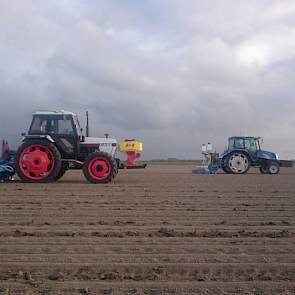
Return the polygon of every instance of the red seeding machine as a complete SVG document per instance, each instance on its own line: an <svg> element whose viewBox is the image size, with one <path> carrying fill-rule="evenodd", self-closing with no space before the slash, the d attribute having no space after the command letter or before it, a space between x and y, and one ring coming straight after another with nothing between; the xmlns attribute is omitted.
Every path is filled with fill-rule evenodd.
<svg viewBox="0 0 295 295"><path fill-rule="evenodd" d="M120 143L119 146L119 150L121 153L125 153L127 156L126 164L123 164L125 169L142 169L146 168L147 164L142 164L138 163L138 161L141 156L141 154L143 150L143 143L134 139L129 140L127 138L125 141Z"/></svg>

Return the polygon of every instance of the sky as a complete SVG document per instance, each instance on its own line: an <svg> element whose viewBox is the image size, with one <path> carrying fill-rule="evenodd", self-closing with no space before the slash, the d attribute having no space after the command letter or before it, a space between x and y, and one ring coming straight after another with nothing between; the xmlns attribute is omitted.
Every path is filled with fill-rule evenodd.
<svg viewBox="0 0 295 295"><path fill-rule="evenodd" d="M107 132L120 141L129 138L135 138L144 142L143 159L175 157L185 159L201 158L201 143L211 142L217 151L222 152L226 145L228 137L234 135L251 135L264 137L264 148L277 152L281 158L295 158L295 0L206 0L53 0L49 1L29 0L0 0L0 138L6 138L14 149L20 144L20 134L28 130L33 110L62 109L78 113L82 125L85 125L85 111L89 110L92 136L102 136Z"/></svg>

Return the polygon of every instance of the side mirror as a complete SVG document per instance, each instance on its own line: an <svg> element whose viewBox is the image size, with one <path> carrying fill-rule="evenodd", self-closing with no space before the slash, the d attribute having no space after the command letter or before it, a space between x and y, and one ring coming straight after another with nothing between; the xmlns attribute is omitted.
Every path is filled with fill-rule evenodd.
<svg viewBox="0 0 295 295"><path fill-rule="evenodd" d="M80 137L80 142L85 142L85 136L83 135L81 136Z"/></svg>
<svg viewBox="0 0 295 295"><path fill-rule="evenodd" d="M24 136L22 137L26 136L26 134L24 131L22 134L21 132L21 136Z"/></svg>

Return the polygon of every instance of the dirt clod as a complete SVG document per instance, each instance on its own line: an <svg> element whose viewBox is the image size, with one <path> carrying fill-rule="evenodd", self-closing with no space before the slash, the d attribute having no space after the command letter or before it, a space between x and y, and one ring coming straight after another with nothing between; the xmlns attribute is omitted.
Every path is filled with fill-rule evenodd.
<svg viewBox="0 0 295 295"><path fill-rule="evenodd" d="M54 271L52 272L48 275L48 279L54 281L63 279L64 275L60 272L58 271Z"/></svg>

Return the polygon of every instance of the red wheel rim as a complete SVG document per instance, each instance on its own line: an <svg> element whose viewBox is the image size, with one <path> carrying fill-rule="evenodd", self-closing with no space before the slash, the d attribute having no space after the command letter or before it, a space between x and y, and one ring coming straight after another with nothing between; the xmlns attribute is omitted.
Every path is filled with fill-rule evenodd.
<svg viewBox="0 0 295 295"><path fill-rule="evenodd" d="M88 169L88 171L91 177L97 180L102 180L107 178L111 172L111 165L107 159L98 157L93 159L89 162Z"/></svg>
<svg viewBox="0 0 295 295"><path fill-rule="evenodd" d="M19 166L21 171L28 179L35 180L42 180L46 178L52 171L54 167L54 157L52 152L47 146L37 144L33 144L24 149L21 153L19 159Z"/></svg>

